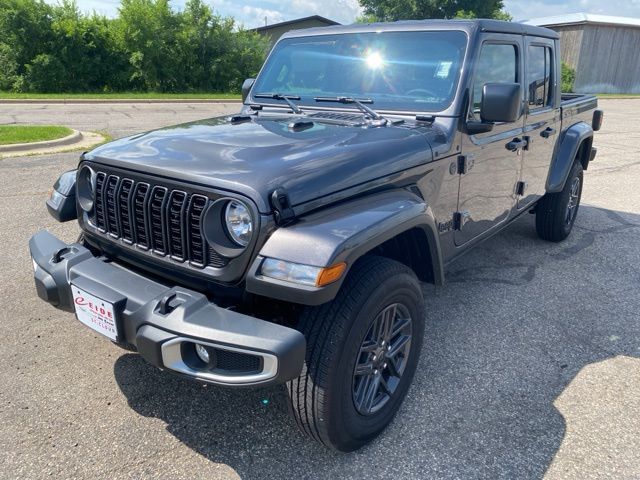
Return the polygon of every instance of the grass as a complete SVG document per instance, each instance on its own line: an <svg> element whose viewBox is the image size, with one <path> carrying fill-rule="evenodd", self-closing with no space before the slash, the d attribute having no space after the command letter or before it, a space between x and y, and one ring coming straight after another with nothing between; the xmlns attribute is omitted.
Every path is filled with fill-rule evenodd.
<svg viewBox="0 0 640 480"><path fill-rule="evenodd" d="M51 140L61 138L72 134L72 129L62 126L33 126L11 125L0 125L0 145L5 145L23 143L28 143Z"/></svg>
<svg viewBox="0 0 640 480"><path fill-rule="evenodd" d="M73 145L68 148L60 149L56 149L55 153L64 153L80 151L81 150L86 151L91 150L107 143L113 140L113 137L105 131L101 130L99 131L93 132L99 134L105 138L100 142L92 145L79 147ZM32 153L20 154L19 156L33 156L44 155L40 152L30 152ZM10 154L0 154L0 161L4 158L18 156L14 152Z"/></svg>
<svg viewBox="0 0 640 480"><path fill-rule="evenodd" d="M597 94L597 97L601 98L622 99L629 99L640 98L640 94Z"/></svg>
<svg viewBox="0 0 640 480"><path fill-rule="evenodd" d="M241 100L241 95L233 93L166 93L144 92L95 93L19 93L0 91L0 100L21 100L38 99L71 100L75 99L86 100L113 100L118 99L145 100L149 99L156 100L164 100L183 99L187 100L206 99L235 100Z"/></svg>
<svg viewBox="0 0 640 480"><path fill-rule="evenodd" d="M110 142L114 140L114 138L105 130L100 130L94 132L104 137L103 141L90 147L92 149Z"/></svg>

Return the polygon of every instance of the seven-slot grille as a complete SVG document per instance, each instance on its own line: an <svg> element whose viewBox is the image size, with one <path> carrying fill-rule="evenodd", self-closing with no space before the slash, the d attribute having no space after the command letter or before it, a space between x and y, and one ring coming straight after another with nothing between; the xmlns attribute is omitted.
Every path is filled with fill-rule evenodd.
<svg viewBox="0 0 640 480"><path fill-rule="evenodd" d="M205 210L209 200L207 196L183 191L102 172L97 172L96 177L96 198L92 222L99 232L124 242L172 259L179 262L188 262L194 266L202 268L206 266L223 267L228 261L212 250L203 237L201 227Z"/></svg>

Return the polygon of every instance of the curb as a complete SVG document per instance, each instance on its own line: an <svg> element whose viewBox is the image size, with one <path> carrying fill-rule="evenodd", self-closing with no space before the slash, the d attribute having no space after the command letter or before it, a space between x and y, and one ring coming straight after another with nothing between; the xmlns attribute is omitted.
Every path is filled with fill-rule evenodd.
<svg viewBox="0 0 640 480"><path fill-rule="evenodd" d="M57 139L45 141L26 143L4 145L0 145L0 153L7 153L20 152L30 150L34 150L46 148L50 148L69 145L80 142L83 137L81 132L74 129L70 135Z"/></svg>
<svg viewBox="0 0 640 480"><path fill-rule="evenodd" d="M230 103L237 104L241 103L241 99L188 99L183 99L0 99L0 104L133 104L150 103L148 104L179 103L185 104L192 103L198 104L207 103Z"/></svg>

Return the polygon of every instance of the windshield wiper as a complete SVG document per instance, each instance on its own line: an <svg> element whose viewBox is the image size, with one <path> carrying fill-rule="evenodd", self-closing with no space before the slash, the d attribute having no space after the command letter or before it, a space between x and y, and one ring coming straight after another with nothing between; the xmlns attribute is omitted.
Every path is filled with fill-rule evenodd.
<svg viewBox="0 0 640 480"><path fill-rule="evenodd" d="M286 101L289 106L290 106L294 113L298 114L302 114L302 110L291 100L301 100L300 96L289 95L285 95L278 93L258 93L253 95L254 98L268 98L278 100L282 100Z"/></svg>
<svg viewBox="0 0 640 480"><path fill-rule="evenodd" d="M358 99L350 97L345 97L339 96L337 97L316 97L313 99L317 102L332 102L346 104L353 104L357 106L360 110L371 118L371 119L379 121L382 124L386 124L387 120L374 110L364 104L367 103L372 104L373 100L369 98Z"/></svg>

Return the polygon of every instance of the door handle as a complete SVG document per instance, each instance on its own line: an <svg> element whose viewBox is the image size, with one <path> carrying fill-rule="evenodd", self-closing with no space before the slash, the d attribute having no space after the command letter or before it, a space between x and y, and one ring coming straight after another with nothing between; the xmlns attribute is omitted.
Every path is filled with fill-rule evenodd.
<svg viewBox="0 0 640 480"><path fill-rule="evenodd" d="M507 150L515 152L519 149L524 149L526 148L528 144L528 139L515 138L510 142L509 142L504 146Z"/></svg>
<svg viewBox="0 0 640 480"><path fill-rule="evenodd" d="M551 136L556 134L556 129L551 127L548 127L540 133L540 136L544 138L548 138Z"/></svg>

